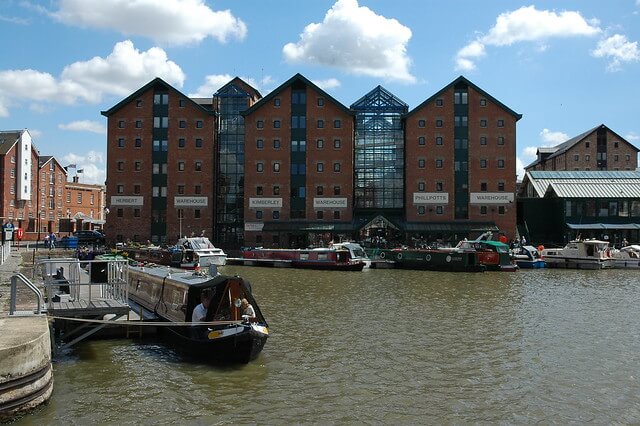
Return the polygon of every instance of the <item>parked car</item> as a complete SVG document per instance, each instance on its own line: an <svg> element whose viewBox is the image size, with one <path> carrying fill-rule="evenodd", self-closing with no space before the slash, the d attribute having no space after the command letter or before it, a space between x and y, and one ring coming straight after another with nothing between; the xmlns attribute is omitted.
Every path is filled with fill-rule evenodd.
<svg viewBox="0 0 640 426"><path fill-rule="evenodd" d="M82 230L74 233L74 236L78 238L78 246L85 245L104 245L106 240L105 235L98 231L94 230Z"/></svg>

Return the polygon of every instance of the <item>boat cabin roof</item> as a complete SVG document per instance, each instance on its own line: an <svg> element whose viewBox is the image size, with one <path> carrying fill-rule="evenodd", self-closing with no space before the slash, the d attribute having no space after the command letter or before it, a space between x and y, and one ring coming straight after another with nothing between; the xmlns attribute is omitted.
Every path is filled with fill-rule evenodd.
<svg viewBox="0 0 640 426"><path fill-rule="evenodd" d="M189 271L167 267L157 266L131 266L129 267L139 271L142 271L160 278L170 277L172 280L177 281L191 287L200 288L214 287L219 284L225 281L232 277L221 275L217 275L213 277L205 273Z"/></svg>

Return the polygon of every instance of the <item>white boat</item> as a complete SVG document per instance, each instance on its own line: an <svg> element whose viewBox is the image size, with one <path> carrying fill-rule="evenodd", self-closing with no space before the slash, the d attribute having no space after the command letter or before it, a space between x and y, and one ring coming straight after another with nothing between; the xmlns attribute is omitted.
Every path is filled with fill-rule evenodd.
<svg viewBox="0 0 640 426"><path fill-rule="evenodd" d="M614 263L614 268L640 268L640 245L631 245L622 248L618 250L613 251Z"/></svg>
<svg viewBox="0 0 640 426"><path fill-rule="evenodd" d="M366 253L364 249L360 244L353 242L342 242L340 243L334 243L330 246L337 249L345 249L349 251L351 259L360 260L364 263L364 268L370 268L371 264L371 260Z"/></svg>
<svg viewBox="0 0 640 426"><path fill-rule="evenodd" d="M225 265L227 256L223 250L214 246L207 237L187 237L179 239L174 249L174 260L179 257L180 268L188 268L192 265L198 264L201 268L205 268L210 265L221 266Z"/></svg>
<svg viewBox="0 0 640 426"><path fill-rule="evenodd" d="M580 269L597 269L612 268L614 265L614 259L612 256L608 241L604 241L592 239L590 240L575 240L570 242L563 248L552 248L543 250L542 255L545 261L546 267L553 268Z"/></svg>
<svg viewBox="0 0 640 426"><path fill-rule="evenodd" d="M512 257L520 268L533 269L544 268L545 263L540 254L537 248L529 245L525 245L511 250L511 255Z"/></svg>

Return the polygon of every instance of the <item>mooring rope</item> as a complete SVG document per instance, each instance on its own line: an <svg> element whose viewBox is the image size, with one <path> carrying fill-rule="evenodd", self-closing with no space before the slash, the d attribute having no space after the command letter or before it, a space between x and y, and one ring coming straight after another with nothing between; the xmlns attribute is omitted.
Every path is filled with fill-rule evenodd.
<svg viewBox="0 0 640 426"><path fill-rule="evenodd" d="M157 321L125 320L107 320L89 319L55 316L50 316L49 318L53 319L88 323L112 325L133 326L145 326L168 327L202 326L233 325L239 325L244 323L241 321L221 321L199 322L179 322Z"/></svg>

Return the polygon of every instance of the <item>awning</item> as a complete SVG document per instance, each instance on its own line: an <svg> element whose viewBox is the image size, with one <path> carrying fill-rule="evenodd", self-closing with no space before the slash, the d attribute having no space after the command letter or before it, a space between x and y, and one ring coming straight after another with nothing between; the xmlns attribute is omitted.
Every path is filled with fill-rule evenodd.
<svg viewBox="0 0 640 426"><path fill-rule="evenodd" d="M408 232L437 232L450 233L473 232L484 232L489 231L496 232L500 230L494 223L490 222L442 222L438 223L430 222L432 223L425 222L427 223L407 223L405 231Z"/></svg>
<svg viewBox="0 0 640 426"><path fill-rule="evenodd" d="M613 230L619 229L622 230L633 230L640 229L640 224L632 223L608 224L599 223L583 224L574 224L566 223L568 228L577 230L584 229L590 229Z"/></svg>
<svg viewBox="0 0 640 426"><path fill-rule="evenodd" d="M352 223L338 223L316 222L309 222L291 221L289 222L265 222L262 231L265 232L349 232L353 231L354 227Z"/></svg>

